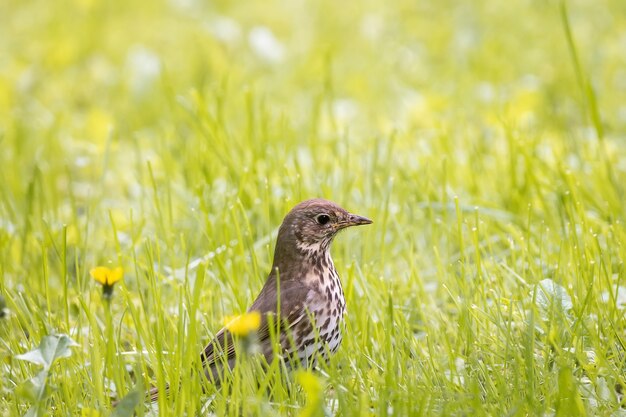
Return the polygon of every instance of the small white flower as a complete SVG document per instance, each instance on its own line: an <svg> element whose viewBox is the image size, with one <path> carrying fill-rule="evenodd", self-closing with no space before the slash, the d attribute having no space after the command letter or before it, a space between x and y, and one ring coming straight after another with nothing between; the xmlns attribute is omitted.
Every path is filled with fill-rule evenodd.
<svg viewBox="0 0 626 417"><path fill-rule="evenodd" d="M132 48L127 57L126 65L128 76L128 82L134 93L141 94L151 88L154 83L159 77L161 73L161 62L159 56L155 53L141 46L137 46Z"/></svg>
<svg viewBox="0 0 626 417"><path fill-rule="evenodd" d="M283 60L285 53L285 49L282 43L278 40L270 29L264 26L256 26L250 31L248 40L253 52L260 58L273 63L277 63Z"/></svg>
<svg viewBox="0 0 626 417"><path fill-rule="evenodd" d="M241 30L240 26L237 21L226 17L217 17L211 24L209 29L214 36L221 41L228 44L233 44L237 42L241 37Z"/></svg>

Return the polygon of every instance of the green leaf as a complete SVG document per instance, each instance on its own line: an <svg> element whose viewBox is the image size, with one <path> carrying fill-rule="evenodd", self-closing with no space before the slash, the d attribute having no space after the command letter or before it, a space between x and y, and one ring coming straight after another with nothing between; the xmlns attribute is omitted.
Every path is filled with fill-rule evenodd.
<svg viewBox="0 0 626 417"><path fill-rule="evenodd" d="M39 346L35 349L23 354L14 356L16 359L25 360L40 365L44 366L45 369L49 369L56 359L63 358L71 356L71 351L70 347L79 345L70 338L70 337L64 334L57 335L48 335L43 338Z"/></svg>
<svg viewBox="0 0 626 417"><path fill-rule="evenodd" d="M45 397L46 380L48 375L48 371L44 369L40 372L34 377L26 381L19 385L17 392L18 396L27 399L31 403L36 403Z"/></svg>
<svg viewBox="0 0 626 417"><path fill-rule="evenodd" d="M28 411L24 414L24 417L38 417L43 414L39 405L35 405L31 407L30 407Z"/></svg>
<svg viewBox="0 0 626 417"><path fill-rule="evenodd" d="M569 367L564 367L560 369L558 377L558 396L556 406L556 417L577 416L586 416L587 414L575 380L572 371Z"/></svg>
<svg viewBox="0 0 626 417"><path fill-rule="evenodd" d="M16 359L25 360L39 365L46 366L47 364L41 352L40 347L37 348L24 354L18 355L15 356Z"/></svg>
<svg viewBox="0 0 626 417"><path fill-rule="evenodd" d="M143 391L140 391L136 389L127 394L118 404L109 417L132 417L134 414L134 410L141 400L143 395Z"/></svg>
<svg viewBox="0 0 626 417"><path fill-rule="evenodd" d="M573 308L573 303L571 298L568 294L566 289L562 286L550 279L544 279L537 284L536 289L536 303L543 319L546 320L550 319L550 312L554 309L558 312L565 313Z"/></svg>

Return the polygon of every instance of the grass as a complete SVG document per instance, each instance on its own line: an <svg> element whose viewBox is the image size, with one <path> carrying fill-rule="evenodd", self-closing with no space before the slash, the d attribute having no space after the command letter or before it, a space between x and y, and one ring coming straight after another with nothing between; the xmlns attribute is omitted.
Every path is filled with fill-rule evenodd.
<svg viewBox="0 0 626 417"><path fill-rule="evenodd" d="M110 415L112 394L138 401L144 387L172 382L178 395L160 401L156 410L138 406L137 415L343 415L501 415L517 416L626 415L625 282L626 87L624 67L625 5L619 0L549 2L483 0L467 6L456 2L263 2L231 3L65 0L56 2L7 0L0 7L0 294L7 304L0 322L0 415ZM334 243L333 256L344 285L349 313L344 343L328 367L314 373L255 372L255 363L242 364L222 391L201 394L204 382L194 371L200 349L222 325L224 317L243 312L260 289L269 268L278 224L294 203L320 195L374 220L374 225L344 232ZM100 265L125 269L109 303L88 270ZM21 356L45 342L63 344L49 360L35 363ZM77 346L62 338L45 338L66 333Z"/></svg>

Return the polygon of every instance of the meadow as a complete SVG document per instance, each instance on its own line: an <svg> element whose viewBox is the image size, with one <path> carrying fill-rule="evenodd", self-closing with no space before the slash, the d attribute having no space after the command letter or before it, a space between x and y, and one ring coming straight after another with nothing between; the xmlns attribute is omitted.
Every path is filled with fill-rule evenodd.
<svg viewBox="0 0 626 417"><path fill-rule="evenodd" d="M200 1L3 0L0 9L0 416L263 415L306 416L626 416L626 275L623 261L626 255L626 3L622 0L399 1ZM229 316L243 313L259 291L270 268L277 229L285 214L299 201L322 196L375 221L372 225L344 231L333 243L333 259L344 284L348 313L344 342L330 363L318 370L285 374L275 367L263 374L245 356L224 388L216 392L199 375L198 353ZM109 299L89 272L99 266L124 269ZM143 400L144 389L172 382L174 394L149 407ZM112 401L124 398L121 406L113 410Z"/></svg>

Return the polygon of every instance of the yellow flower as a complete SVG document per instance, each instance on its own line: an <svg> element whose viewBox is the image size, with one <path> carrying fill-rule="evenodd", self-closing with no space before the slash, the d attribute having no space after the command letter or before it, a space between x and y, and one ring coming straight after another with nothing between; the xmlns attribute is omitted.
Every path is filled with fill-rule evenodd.
<svg viewBox="0 0 626 417"><path fill-rule="evenodd" d="M261 321L261 316L260 312L256 311L252 311L252 312L237 316L230 316L225 318L224 323L226 328L233 334L239 336L246 336L252 332L255 332L260 327Z"/></svg>
<svg viewBox="0 0 626 417"><path fill-rule="evenodd" d="M309 370L300 370L296 372L296 379L300 384L304 390L307 398L305 407L300 412L299 417L308 417L318 415L324 415L324 404L323 399L324 381Z"/></svg>
<svg viewBox="0 0 626 417"><path fill-rule="evenodd" d="M100 412L94 409L90 408L83 408L81 411L81 417L101 417L102 415Z"/></svg>
<svg viewBox="0 0 626 417"><path fill-rule="evenodd" d="M121 280L123 276L123 268L119 267L112 269L103 266L99 266L90 270L90 275L98 282L103 286L103 294L105 298L111 298L113 290L113 285L117 282Z"/></svg>
<svg viewBox="0 0 626 417"><path fill-rule="evenodd" d="M97 281L103 285L109 285L111 286L121 279L123 276L123 268L119 267L112 269L112 270L106 267L100 266L90 270L90 275Z"/></svg>

